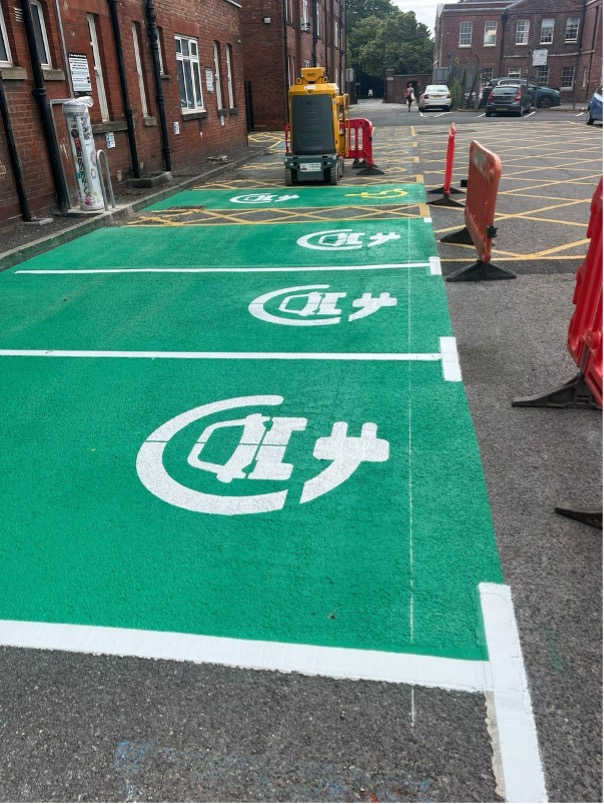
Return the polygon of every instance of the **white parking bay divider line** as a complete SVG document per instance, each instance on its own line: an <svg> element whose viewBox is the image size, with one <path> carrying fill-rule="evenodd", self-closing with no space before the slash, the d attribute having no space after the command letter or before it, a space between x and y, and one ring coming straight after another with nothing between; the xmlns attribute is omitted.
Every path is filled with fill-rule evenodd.
<svg viewBox="0 0 604 804"><path fill-rule="evenodd" d="M429 268L431 274L436 273L432 269L433 261L439 258L432 257L427 261L394 263L335 266L251 267L227 268L221 267L203 268L199 267L179 268L121 268L75 269L24 269L15 271L16 274L53 275L72 274L92 274L179 273L255 273L288 272L306 272L343 271L424 268Z"/></svg>
<svg viewBox="0 0 604 804"><path fill-rule="evenodd" d="M461 374L455 341L452 337L439 338L441 351L432 353L361 353L331 352L327 353L315 352L212 352L158 351L122 351L39 349L0 349L0 357L90 358L97 359L144 359L227 360L319 360L328 361L332 360L351 361L405 362L416 361L420 362L441 361L444 381L461 381Z"/></svg>

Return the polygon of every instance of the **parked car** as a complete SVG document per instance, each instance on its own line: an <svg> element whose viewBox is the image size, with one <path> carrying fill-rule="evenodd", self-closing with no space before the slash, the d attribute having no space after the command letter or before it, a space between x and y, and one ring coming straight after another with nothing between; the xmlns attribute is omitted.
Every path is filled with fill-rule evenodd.
<svg viewBox="0 0 604 804"><path fill-rule="evenodd" d="M492 89L489 95L486 107L486 116L489 117L495 114L506 112L513 113L521 117L524 113L532 110L532 104L531 97L526 84L509 84L502 82Z"/></svg>
<svg viewBox="0 0 604 804"><path fill-rule="evenodd" d="M432 108L437 108L449 111L452 103L451 94L449 88L445 85L428 85L420 95L419 100L419 110L424 110Z"/></svg>
<svg viewBox="0 0 604 804"><path fill-rule="evenodd" d="M588 105L588 116L586 121L588 125L593 125L596 120L602 122L603 118L603 106L602 87L599 87L592 96Z"/></svg>
<svg viewBox="0 0 604 804"><path fill-rule="evenodd" d="M549 108L560 105L560 92L550 87L542 85L538 85L529 81L528 87L531 98L532 106L539 108ZM484 88L482 97L481 106L486 106L487 100L490 93L491 89L503 82L517 85L526 84L526 79L519 78L501 77L501 78L492 78Z"/></svg>

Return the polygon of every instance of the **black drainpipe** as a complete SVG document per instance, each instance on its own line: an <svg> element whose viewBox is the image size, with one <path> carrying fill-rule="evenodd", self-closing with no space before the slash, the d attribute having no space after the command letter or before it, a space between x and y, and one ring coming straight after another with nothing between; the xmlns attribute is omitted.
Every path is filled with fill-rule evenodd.
<svg viewBox="0 0 604 804"><path fill-rule="evenodd" d="M48 152L56 196L61 213L66 213L70 206L68 193L61 170L61 157L56 139L50 110L46 102L47 94L36 41L30 4L29 0L21 0L21 6L34 82L32 94L38 103L45 142Z"/></svg>
<svg viewBox="0 0 604 804"><path fill-rule="evenodd" d="M312 0L312 12L313 18L312 23L313 27L312 40L312 51L311 58L313 67L317 67L317 54L316 49L318 40L317 23L317 0Z"/></svg>
<svg viewBox="0 0 604 804"><path fill-rule="evenodd" d="M152 0L147 0L146 5L147 31L152 58L157 107L160 124L160 129L165 170L171 172L171 151L168 134L164 104L164 99L161 76L159 52L159 40L154 5Z"/></svg>
<svg viewBox="0 0 604 804"><path fill-rule="evenodd" d="M116 54L121 93L125 119L127 126L127 131L133 174L133 178L140 178L141 176L137 152L132 109L130 105L121 38L117 9L119 0L107 0L108 4Z"/></svg>
<svg viewBox="0 0 604 804"><path fill-rule="evenodd" d="M505 42L506 25L508 18L508 13L504 11L501 16L502 25L501 38L501 43L499 63L499 76L502 76Z"/></svg>
<svg viewBox="0 0 604 804"><path fill-rule="evenodd" d="M7 147L22 216L24 221L31 221L32 217L25 191L21 169L9 115L8 106L4 89L2 74L0 69L0 114L4 127L6 138Z"/></svg>

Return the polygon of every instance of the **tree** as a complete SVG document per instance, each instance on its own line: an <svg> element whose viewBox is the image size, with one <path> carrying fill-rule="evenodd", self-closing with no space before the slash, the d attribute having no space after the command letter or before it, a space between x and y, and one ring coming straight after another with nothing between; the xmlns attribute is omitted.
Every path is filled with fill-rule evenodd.
<svg viewBox="0 0 604 804"><path fill-rule="evenodd" d="M347 0L346 5L346 23L347 31L350 31L362 19L373 16L380 18L388 15L395 8L390 0Z"/></svg>
<svg viewBox="0 0 604 804"><path fill-rule="evenodd" d="M386 70L391 68L396 74L431 73L433 54L433 44L427 26L417 22L414 12L403 12L391 5L391 11L385 17L371 16L360 19L348 33L349 64L354 68L377 78L383 78ZM378 0L366 0L366 2L378 2Z"/></svg>

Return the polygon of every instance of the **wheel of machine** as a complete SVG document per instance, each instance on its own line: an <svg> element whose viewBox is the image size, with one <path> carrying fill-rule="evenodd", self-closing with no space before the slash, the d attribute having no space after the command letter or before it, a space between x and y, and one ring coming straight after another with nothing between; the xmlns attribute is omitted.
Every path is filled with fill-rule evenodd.
<svg viewBox="0 0 604 804"><path fill-rule="evenodd" d="M542 98L539 104L540 109L541 108L551 108L553 104L551 98L547 97L543 97L545 98Z"/></svg>
<svg viewBox="0 0 604 804"><path fill-rule="evenodd" d="M297 184L297 171L290 169L285 169L285 186L292 186Z"/></svg>
<svg viewBox="0 0 604 804"><path fill-rule="evenodd" d="M338 173L339 169L337 164L330 168L328 174L329 177L327 182L331 185L338 185Z"/></svg>
<svg viewBox="0 0 604 804"><path fill-rule="evenodd" d="M340 179L344 174L344 159L338 159L338 163L339 175Z"/></svg>
<svg viewBox="0 0 604 804"><path fill-rule="evenodd" d="M595 119L592 117L591 112L592 111L588 111L588 115L586 123L588 125L593 125Z"/></svg>

